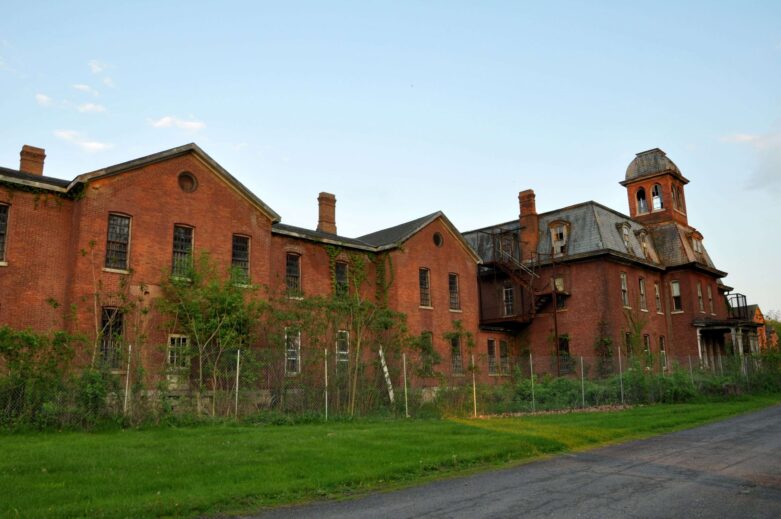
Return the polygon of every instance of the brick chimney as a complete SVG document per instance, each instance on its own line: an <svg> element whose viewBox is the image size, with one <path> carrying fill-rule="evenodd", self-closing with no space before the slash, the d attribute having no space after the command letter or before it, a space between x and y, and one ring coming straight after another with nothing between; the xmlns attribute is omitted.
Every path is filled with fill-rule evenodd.
<svg viewBox="0 0 781 519"><path fill-rule="evenodd" d="M534 191L530 189L519 192L518 196L520 207L520 214L519 218L520 228L521 254L522 260L530 260L535 258L536 254L539 237L539 228L538 215L536 210L535 195Z"/></svg>
<svg viewBox="0 0 781 519"><path fill-rule="evenodd" d="M321 192L318 197L319 211L319 219L317 229L317 231L333 234L337 233L335 218L335 212L336 198L332 193Z"/></svg>
<svg viewBox="0 0 781 519"><path fill-rule="evenodd" d="M20 171L34 175L42 176L43 174L44 161L46 156L44 149L26 145L24 145L20 153Z"/></svg>

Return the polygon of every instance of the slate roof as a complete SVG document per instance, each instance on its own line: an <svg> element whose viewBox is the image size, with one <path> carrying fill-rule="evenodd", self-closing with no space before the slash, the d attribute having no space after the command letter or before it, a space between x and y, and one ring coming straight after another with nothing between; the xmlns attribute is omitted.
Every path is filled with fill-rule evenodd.
<svg viewBox="0 0 781 519"><path fill-rule="evenodd" d="M571 206L539 214L539 230L537 252L542 264L549 261L552 248L550 225L559 220L570 224L566 253L559 260L575 259L602 254L608 254L658 268L697 263L718 273L727 275L717 270L705 249L700 255L693 251L689 237L691 230L674 223L655 227L645 227L626 215L593 201ZM518 229L518 221L513 221L464 233L466 239L486 262L492 258L489 232ZM645 256L641 239L644 232L648 237L649 255ZM623 226L629 226L629 248L623 241Z"/></svg>
<svg viewBox="0 0 781 519"><path fill-rule="evenodd" d="M358 240L376 247L383 247L391 245L398 245L407 239L440 216L444 216L440 210L436 212L408 222L358 237Z"/></svg>

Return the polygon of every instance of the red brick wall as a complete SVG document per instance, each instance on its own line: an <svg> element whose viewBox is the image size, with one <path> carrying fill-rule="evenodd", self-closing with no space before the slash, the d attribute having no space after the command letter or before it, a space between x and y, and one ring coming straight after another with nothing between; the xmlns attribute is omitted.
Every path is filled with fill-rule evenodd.
<svg viewBox="0 0 781 519"><path fill-rule="evenodd" d="M73 214L73 201L52 195L28 193L0 186L0 203L9 204L9 217L6 244L6 265L0 266L0 324L6 324L18 328L29 328L45 332L65 328L67 276L65 271L68 264L71 219Z"/></svg>
<svg viewBox="0 0 781 519"><path fill-rule="evenodd" d="M668 174L639 180L627 186L627 193L631 217L641 223L645 225L671 221L675 221L684 225L688 225L687 220L684 188L684 184L677 178L672 175ZM660 184L662 190L663 210L653 211L652 187L656 184ZM643 214L638 213L637 200L636 196L641 187L645 190L648 212ZM673 186L678 186L681 193L683 211L674 208L673 199Z"/></svg>

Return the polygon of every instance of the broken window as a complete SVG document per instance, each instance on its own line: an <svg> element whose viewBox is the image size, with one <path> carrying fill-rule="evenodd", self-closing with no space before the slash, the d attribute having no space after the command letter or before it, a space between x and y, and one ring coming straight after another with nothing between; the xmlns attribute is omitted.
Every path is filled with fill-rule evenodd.
<svg viewBox="0 0 781 519"><path fill-rule="evenodd" d="M644 350L645 354L650 354L651 348L651 340L650 335L646 334L643 336Z"/></svg>
<svg viewBox="0 0 781 519"><path fill-rule="evenodd" d="M685 210L682 189L678 186L673 184L672 188L673 200L673 207L677 210L681 212L685 212Z"/></svg>
<svg viewBox="0 0 781 519"><path fill-rule="evenodd" d="M301 367L300 347L301 343L301 335L300 331L291 329L286 327L285 330L285 375L296 375L300 373Z"/></svg>
<svg viewBox="0 0 781 519"><path fill-rule="evenodd" d="M489 375L498 375L498 367L496 345L494 339L488 339L487 343L488 365L488 371Z"/></svg>
<svg viewBox="0 0 781 519"><path fill-rule="evenodd" d="M345 330L338 330L336 336L336 360L337 366L340 364L347 364L349 361L349 331Z"/></svg>
<svg viewBox="0 0 781 519"><path fill-rule="evenodd" d="M660 335L659 340L659 349L661 360L663 370L667 368L666 345L665 337Z"/></svg>
<svg viewBox="0 0 781 519"><path fill-rule="evenodd" d="M104 366L111 369L116 369L120 368L121 349L121 342L123 334L123 314L121 308L109 307L102 307L101 332L101 361Z"/></svg>
<svg viewBox="0 0 781 519"><path fill-rule="evenodd" d="M167 365L173 369L179 369L186 368L189 364L189 358L188 354L189 344L189 337L185 335L169 335L167 357Z"/></svg>
<svg viewBox="0 0 781 519"><path fill-rule="evenodd" d="M108 219L108 225L106 251L105 262L105 267L114 269L127 270L128 266L128 255L130 235L130 217L117 214L109 214Z"/></svg>
<svg viewBox="0 0 781 519"><path fill-rule="evenodd" d="M703 298L702 287L700 282L697 282L698 307L699 311L703 313L705 312Z"/></svg>
<svg viewBox="0 0 781 519"><path fill-rule="evenodd" d="M655 297L655 304L657 313L662 313L662 305L661 300L660 285L657 281L654 285Z"/></svg>
<svg viewBox="0 0 781 519"><path fill-rule="evenodd" d="M561 335L558 339L559 370L560 374L569 373L572 367L571 364L570 350L569 337L566 335Z"/></svg>
<svg viewBox="0 0 781 519"><path fill-rule="evenodd" d="M564 223L555 223L550 227L553 256L560 256L566 254L568 237L568 226Z"/></svg>
<svg viewBox="0 0 781 519"><path fill-rule="evenodd" d="M343 261L338 261L335 263L334 280L335 295L339 296L343 296L347 295L349 291L348 272L348 264Z"/></svg>
<svg viewBox="0 0 781 519"><path fill-rule="evenodd" d="M179 225L174 225L172 273L174 277L187 277L192 264L193 227Z"/></svg>
<svg viewBox="0 0 781 519"><path fill-rule="evenodd" d="M0 262L4 262L7 261L5 252L6 248L9 207L8 205L0 204Z"/></svg>
<svg viewBox="0 0 781 519"><path fill-rule="evenodd" d="M301 280L300 255L295 253L286 253L286 289L289 296L299 296L301 293Z"/></svg>
<svg viewBox="0 0 781 519"><path fill-rule="evenodd" d="M678 312L682 311L682 301L680 289L680 285L678 281L672 281L670 284L671 289L672 305L673 306L672 311Z"/></svg>
<svg viewBox="0 0 781 519"><path fill-rule="evenodd" d="M701 254L703 252L701 240L697 239L696 237L692 237L692 247L695 253Z"/></svg>
<svg viewBox="0 0 781 519"><path fill-rule="evenodd" d="M458 310L461 308L460 305L459 282L458 275L454 273L450 273L448 276L449 298L449 308L452 310Z"/></svg>
<svg viewBox="0 0 781 519"><path fill-rule="evenodd" d="M646 291L645 288L645 279L641 277L639 280L639 294L640 298L639 302L641 311L647 311Z"/></svg>
<svg viewBox="0 0 781 519"><path fill-rule="evenodd" d="M621 286L621 299L623 307L630 307L628 292L627 274L623 271L620 276Z"/></svg>
<svg viewBox="0 0 781 519"><path fill-rule="evenodd" d="M622 239L626 249L628 253L633 253L633 251L630 242L630 229L628 225L622 225Z"/></svg>
<svg viewBox="0 0 781 519"><path fill-rule="evenodd" d="M712 293L712 289L711 285L707 285L707 293L709 304L710 312L711 314L715 314L714 307L714 302Z"/></svg>
<svg viewBox="0 0 781 519"><path fill-rule="evenodd" d="M420 307L431 307L432 305L430 287L430 273L429 269L425 268L419 268L419 280L420 302Z"/></svg>
<svg viewBox="0 0 781 519"><path fill-rule="evenodd" d="M642 214L648 212L648 206L646 197L646 193L644 188L639 188L636 195L637 203L637 213Z"/></svg>
<svg viewBox="0 0 781 519"><path fill-rule="evenodd" d="M652 207L654 211L662 210L664 207L662 193L662 189L659 184L655 184L652 189Z"/></svg>
<svg viewBox="0 0 781 519"><path fill-rule="evenodd" d="M462 357L460 336L455 336L450 339L451 345L451 367L453 375L463 375L464 373L463 361Z"/></svg>
<svg viewBox="0 0 781 519"><path fill-rule="evenodd" d="M231 264L236 283L245 284L249 283L250 238L246 236L237 235L233 235L232 240L232 257Z"/></svg>
<svg viewBox="0 0 781 519"><path fill-rule="evenodd" d="M514 315L514 288L508 285L503 288L503 306L504 316L510 316Z"/></svg>

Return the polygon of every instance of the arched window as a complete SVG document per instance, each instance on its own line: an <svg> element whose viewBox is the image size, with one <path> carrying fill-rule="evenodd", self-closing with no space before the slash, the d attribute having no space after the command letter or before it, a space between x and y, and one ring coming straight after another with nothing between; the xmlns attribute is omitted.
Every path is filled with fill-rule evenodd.
<svg viewBox="0 0 781 519"><path fill-rule="evenodd" d="M652 189L652 207L654 211L661 210L664 208L662 194L662 190L660 184L655 184Z"/></svg>
<svg viewBox="0 0 781 519"><path fill-rule="evenodd" d="M637 210L638 214L643 214L648 212L648 207L646 198L646 194L644 188L640 188L637 192L636 196L637 202Z"/></svg>

